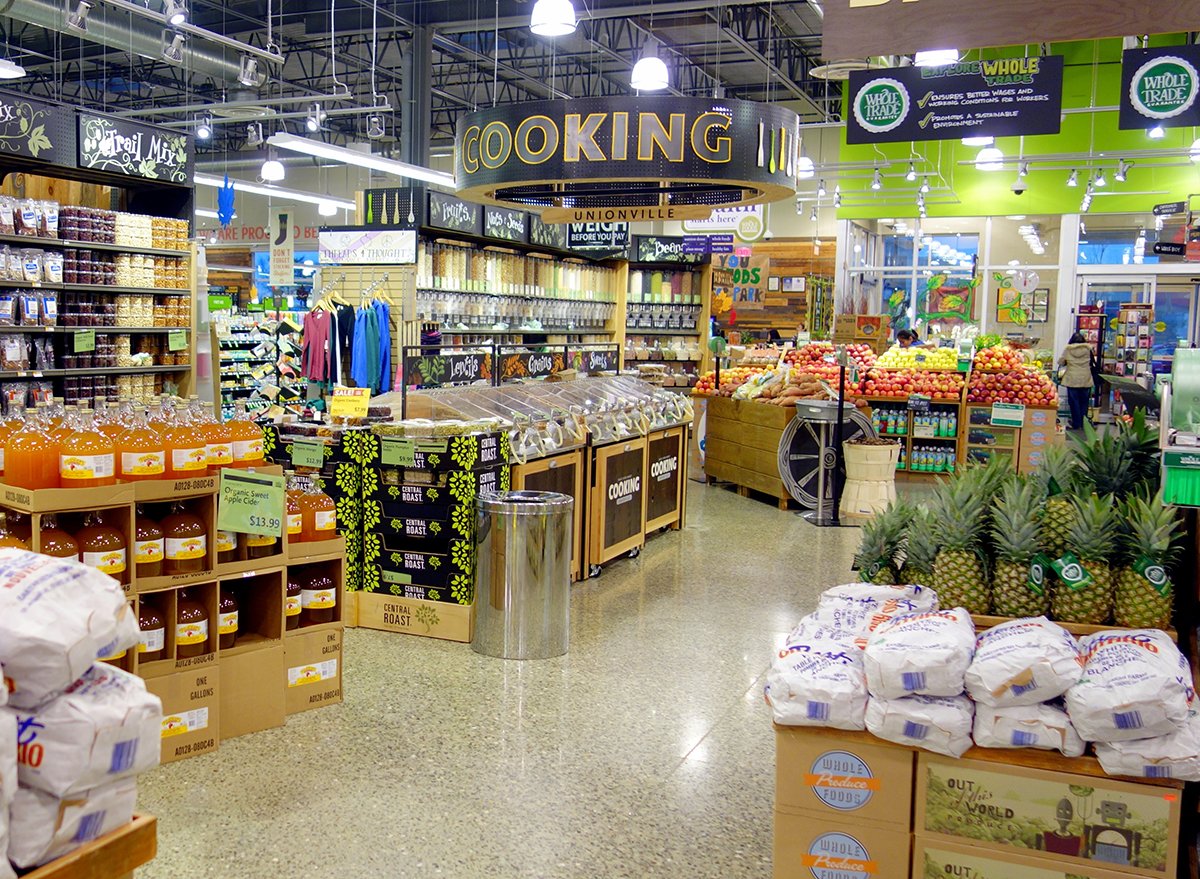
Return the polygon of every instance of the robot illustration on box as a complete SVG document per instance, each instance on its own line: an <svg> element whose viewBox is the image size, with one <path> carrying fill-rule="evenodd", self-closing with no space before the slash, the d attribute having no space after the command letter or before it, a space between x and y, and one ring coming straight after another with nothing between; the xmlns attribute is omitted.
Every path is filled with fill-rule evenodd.
<svg viewBox="0 0 1200 879"><path fill-rule="evenodd" d="M1038 842L1041 849L1048 852L1076 857L1082 856L1083 838L1070 833L1068 828L1075 814L1074 808L1069 798L1063 797L1057 804L1055 812L1055 820L1059 826L1058 831L1046 831L1040 835Z"/></svg>
<svg viewBox="0 0 1200 879"><path fill-rule="evenodd" d="M1122 802L1102 801L1096 813L1100 816L1100 823L1084 825L1085 857L1101 862L1124 865L1131 865L1139 858L1142 841L1142 834L1124 826L1129 816L1128 806Z"/></svg>

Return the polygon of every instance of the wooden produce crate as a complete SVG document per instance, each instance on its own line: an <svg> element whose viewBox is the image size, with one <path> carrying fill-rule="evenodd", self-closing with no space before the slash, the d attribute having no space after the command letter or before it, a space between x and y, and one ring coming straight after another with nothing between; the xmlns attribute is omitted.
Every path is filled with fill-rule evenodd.
<svg viewBox="0 0 1200 879"><path fill-rule="evenodd" d="M24 875L24 879L105 879L132 876L134 869L151 861L157 854L157 820L153 815L135 815L130 823Z"/></svg>
<svg viewBox="0 0 1200 879"><path fill-rule="evenodd" d="M752 401L738 401L721 397L709 398L707 408L704 470L709 481L726 481L738 486L741 494L749 490L762 492L778 499L780 508L785 510L790 496L780 476L778 465L778 450L783 432L795 415L795 408L769 405Z"/></svg>

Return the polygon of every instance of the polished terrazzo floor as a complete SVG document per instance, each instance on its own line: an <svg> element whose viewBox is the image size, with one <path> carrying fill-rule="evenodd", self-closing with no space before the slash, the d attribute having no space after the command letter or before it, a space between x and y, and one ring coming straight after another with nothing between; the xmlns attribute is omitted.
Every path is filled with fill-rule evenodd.
<svg viewBox="0 0 1200 879"><path fill-rule="evenodd" d="M480 657L466 645L358 629L346 631L343 703L290 717L285 727L224 742L217 753L158 768L141 779L139 808L159 817L159 855L137 879L177 877L544 877L770 877L774 767L771 719L761 693L771 654L822 589L846 580L859 530L813 527L796 515L725 490L692 484L688 529L654 536L638 558L613 562L599 578L573 586L570 652L560 659L519 662Z"/></svg>

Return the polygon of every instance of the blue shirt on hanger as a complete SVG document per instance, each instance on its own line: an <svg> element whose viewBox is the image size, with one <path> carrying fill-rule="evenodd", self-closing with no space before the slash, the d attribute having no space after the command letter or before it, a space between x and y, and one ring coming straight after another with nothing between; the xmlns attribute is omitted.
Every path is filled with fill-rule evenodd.
<svg viewBox="0 0 1200 879"><path fill-rule="evenodd" d="M390 322L390 308L386 302L376 299L372 307L376 317L379 340L379 366L378 387L380 393L388 393L391 389L391 375L390 352L391 345Z"/></svg>

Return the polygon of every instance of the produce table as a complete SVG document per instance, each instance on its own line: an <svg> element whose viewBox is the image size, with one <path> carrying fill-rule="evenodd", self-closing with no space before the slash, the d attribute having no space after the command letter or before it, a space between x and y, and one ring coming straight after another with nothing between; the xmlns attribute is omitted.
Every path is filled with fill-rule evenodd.
<svg viewBox="0 0 1200 879"><path fill-rule="evenodd" d="M157 853L157 818L149 815L136 815L130 823L70 853L24 875L22 879L120 879L132 876L134 869L151 861Z"/></svg>

